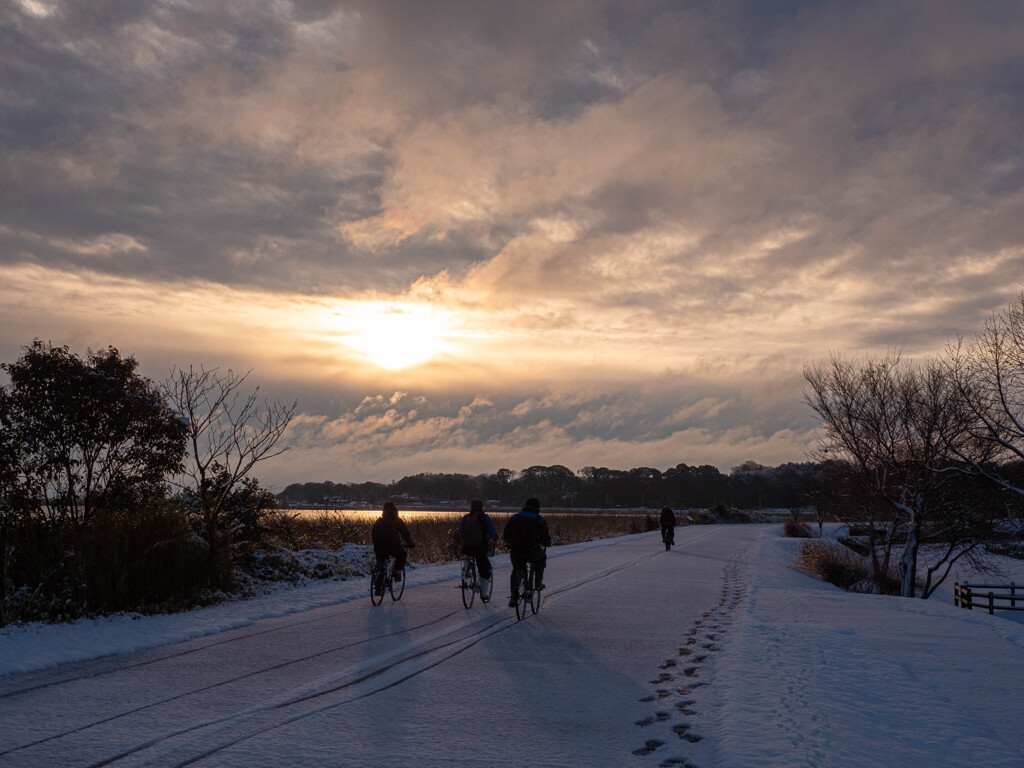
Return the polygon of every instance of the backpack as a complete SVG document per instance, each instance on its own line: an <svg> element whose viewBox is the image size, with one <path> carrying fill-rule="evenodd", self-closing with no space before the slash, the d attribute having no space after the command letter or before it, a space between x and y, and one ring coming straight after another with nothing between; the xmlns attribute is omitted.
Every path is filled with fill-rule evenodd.
<svg viewBox="0 0 1024 768"><path fill-rule="evenodd" d="M482 515L478 518L474 519L473 515L468 515L463 519L462 530L462 534L463 545L467 547L476 547L483 543L484 536L483 531L483 519Z"/></svg>
<svg viewBox="0 0 1024 768"><path fill-rule="evenodd" d="M518 515L513 515L506 525L504 538L511 550L521 553L532 552L537 546L538 539L535 521Z"/></svg>

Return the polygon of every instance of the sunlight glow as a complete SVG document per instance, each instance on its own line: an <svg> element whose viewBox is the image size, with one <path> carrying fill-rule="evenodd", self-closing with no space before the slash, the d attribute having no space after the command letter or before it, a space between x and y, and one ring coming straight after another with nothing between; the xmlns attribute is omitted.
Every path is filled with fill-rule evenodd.
<svg viewBox="0 0 1024 768"><path fill-rule="evenodd" d="M450 350L452 345L445 339L451 328L451 320L445 313L430 305L402 305L389 302L364 302L357 306L352 306L336 315L336 326L342 333L341 342L364 355L373 364L391 370L406 368L426 362Z"/></svg>

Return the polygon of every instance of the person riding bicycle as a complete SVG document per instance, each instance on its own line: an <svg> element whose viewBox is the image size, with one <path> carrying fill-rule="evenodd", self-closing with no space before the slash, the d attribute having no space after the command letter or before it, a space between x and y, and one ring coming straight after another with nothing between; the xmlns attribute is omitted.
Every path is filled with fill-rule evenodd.
<svg viewBox="0 0 1024 768"><path fill-rule="evenodd" d="M488 602L490 593L489 584L492 575L492 568L489 560L490 542L497 541L498 535L492 520L483 509L483 500L473 499L470 505L470 512L461 518L458 531L462 541L462 554L474 556L480 579L481 601Z"/></svg>
<svg viewBox="0 0 1024 768"><path fill-rule="evenodd" d="M676 524L676 519L673 510L668 506L664 506L661 511L660 516L660 525L663 540L670 544L674 543L674 528Z"/></svg>
<svg viewBox="0 0 1024 768"><path fill-rule="evenodd" d="M377 562L381 564L390 556L395 556L395 565L393 570L392 579L397 582L402 579L407 558L405 547L411 548L415 546L405 522L399 518L398 510L394 502L389 501L384 504L381 517L374 523L371 533L371 538Z"/></svg>
<svg viewBox="0 0 1024 768"><path fill-rule="evenodd" d="M534 563L535 589L544 589L543 576L546 563L546 555L544 549L552 544L547 522L540 514L540 504L538 499L530 497L526 502L520 512L509 519L503 530L503 539L509 546L512 566L510 607L515 607L518 601L516 571L530 562ZM533 588L530 584L525 587Z"/></svg>

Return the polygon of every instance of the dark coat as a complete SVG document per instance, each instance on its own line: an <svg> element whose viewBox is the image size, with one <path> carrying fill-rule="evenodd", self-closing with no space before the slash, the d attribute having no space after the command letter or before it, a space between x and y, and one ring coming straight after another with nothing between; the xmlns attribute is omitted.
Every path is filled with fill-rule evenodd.
<svg viewBox="0 0 1024 768"><path fill-rule="evenodd" d="M403 542L407 548L413 546L412 538L404 521L399 518L389 518L381 517L374 523L371 533L371 537L374 548L388 551L392 551L397 547L401 547Z"/></svg>
<svg viewBox="0 0 1024 768"><path fill-rule="evenodd" d="M524 509L509 519L505 526L503 533L503 539L509 546L511 552L516 554L529 555L542 547L551 546L551 538L546 520L533 510Z"/></svg>

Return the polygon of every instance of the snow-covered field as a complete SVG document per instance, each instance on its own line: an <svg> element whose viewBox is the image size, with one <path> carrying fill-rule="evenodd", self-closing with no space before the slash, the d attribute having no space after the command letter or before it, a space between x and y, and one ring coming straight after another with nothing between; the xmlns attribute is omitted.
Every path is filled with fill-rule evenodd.
<svg viewBox="0 0 1024 768"><path fill-rule="evenodd" d="M539 614L519 623L506 603L507 558L497 558L495 600L463 610L452 565L415 568L402 601L371 608L365 579L320 583L174 616L116 619L0 631L0 766L196 765L211 766L736 766L1024 766L1024 623L952 606L951 586L928 601L846 594L790 568L800 541L778 537L779 526L694 526L677 530L677 548L665 553L656 532L551 550L545 602ZM1006 579L1024 583L1024 563L1008 561Z"/></svg>

